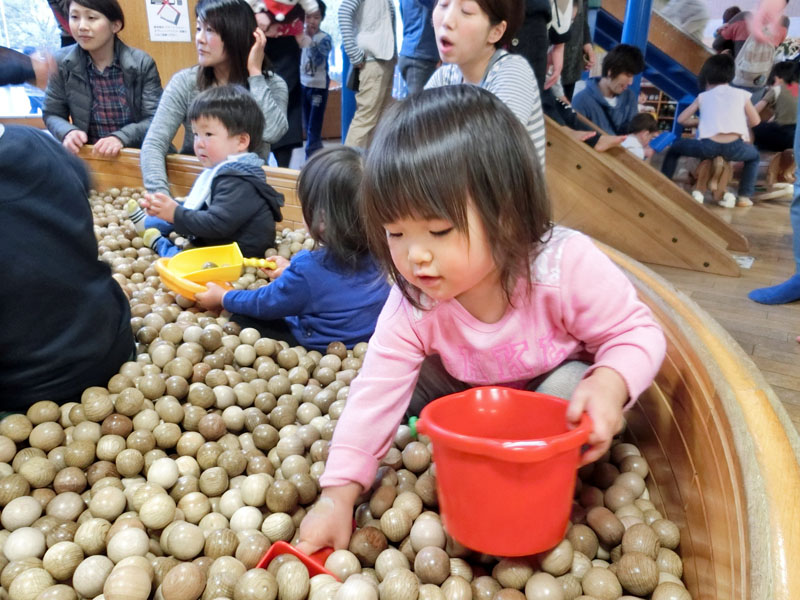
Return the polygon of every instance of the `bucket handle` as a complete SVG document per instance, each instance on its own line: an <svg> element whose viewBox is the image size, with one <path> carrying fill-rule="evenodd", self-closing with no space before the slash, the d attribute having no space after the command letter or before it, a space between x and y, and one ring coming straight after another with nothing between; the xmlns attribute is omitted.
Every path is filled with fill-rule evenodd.
<svg viewBox="0 0 800 600"><path fill-rule="evenodd" d="M591 419L587 413L583 413L579 426L556 439L505 441L482 439L478 442L473 438L450 432L445 432L421 418L417 419L415 424L417 432L428 435L435 431L434 435L439 434L446 436L448 445L463 452L482 455L509 462L531 462L532 458L539 460L545 460L562 453L570 451L585 444L593 427Z"/></svg>

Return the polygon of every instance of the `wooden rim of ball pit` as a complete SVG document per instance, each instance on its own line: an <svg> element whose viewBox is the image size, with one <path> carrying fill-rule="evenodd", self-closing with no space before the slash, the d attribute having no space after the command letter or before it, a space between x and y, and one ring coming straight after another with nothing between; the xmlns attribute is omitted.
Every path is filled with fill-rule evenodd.
<svg viewBox="0 0 800 600"><path fill-rule="evenodd" d="M754 364L723 329L696 304L642 264L616 250L604 246L606 253L630 275L641 297L661 322L668 342L667 356L654 384L629 413L627 435L638 445L651 467L650 495L660 512L679 526L681 535L680 553L684 564L684 580L694 600L765 598L791 600L800 588L800 572L793 563L800 554L800 521L796 517L796 506L800 493L800 441L778 400ZM125 149L117 160L93 158L88 147L80 153L87 162L97 189L141 185L137 151ZM286 195L285 219L289 226L302 223L300 215L295 192L296 170L266 168L267 180ZM193 157L168 157L167 163L174 194L185 194L202 168Z"/></svg>

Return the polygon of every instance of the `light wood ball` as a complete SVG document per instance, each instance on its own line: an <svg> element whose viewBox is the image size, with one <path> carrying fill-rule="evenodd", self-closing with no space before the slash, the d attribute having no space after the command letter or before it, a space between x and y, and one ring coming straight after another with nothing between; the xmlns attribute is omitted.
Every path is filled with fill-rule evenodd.
<svg viewBox="0 0 800 600"><path fill-rule="evenodd" d="M163 579L161 586L161 592L164 600L197 600L202 594L206 584L206 579L205 575L199 567L192 563L181 563L167 572Z"/></svg>
<svg viewBox="0 0 800 600"><path fill-rule="evenodd" d="M113 570L109 575L104 583L103 592L104 600L147 600L150 594L152 584L148 572L141 568L136 566L123 566Z"/></svg>
<svg viewBox="0 0 800 600"><path fill-rule="evenodd" d="M233 600L275 600L278 595L278 583L276 577L264 569L251 569L239 578L234 589Z"/></svg>
<svg viewBox="0 0 800 600"><path fill-rule="evenodd" d="M57 581L64 581L70 579L78 565L84 560L84 553L81 547L77 544L73 542L63 541L55 544L48 549L44 555L43 560L43 566Z"/></svg>
<svg viewBox="0 0 800 600"><path fill-rule="evenodd" d="M78 594L85 598L93 598L102 593L104 584L114 565L111 560L105 556L99 555L90 556L82 561L75 570L73 577L73 586Z"/></svg>
<svg viewBox="0 0 800 600"><path fill-rule="evenodd" d="M37 596L55 583L51 575L44 568L31 568L18 575L11 584L8 590L8 596L9 600L35 600Z"/></svg>

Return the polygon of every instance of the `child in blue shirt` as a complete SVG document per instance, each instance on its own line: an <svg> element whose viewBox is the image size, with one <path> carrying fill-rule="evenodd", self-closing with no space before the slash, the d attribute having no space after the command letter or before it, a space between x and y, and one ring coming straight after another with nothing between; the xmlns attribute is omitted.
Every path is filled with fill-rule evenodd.
<svg viewBox="0 0 800 600"><path fill-rule="evenodd" d="M298 181L298 193L306 226L317 247L310 251L300 251L290 262L283 257L274 257L277 263L275 270L265 270L275 281L256 290L227 290L212 283L208 285L208 291L196 295L197 305L208 310L225 309L233 314L231 319L243 326L256 327L264 336L324 352L329 343L339 341L350 347L371 337L390 288L384 275L368 251L367 242L358 208L358 194L363 171L363 159L360 151L351 147L341 146L318 151L301 171Z"/></svg>

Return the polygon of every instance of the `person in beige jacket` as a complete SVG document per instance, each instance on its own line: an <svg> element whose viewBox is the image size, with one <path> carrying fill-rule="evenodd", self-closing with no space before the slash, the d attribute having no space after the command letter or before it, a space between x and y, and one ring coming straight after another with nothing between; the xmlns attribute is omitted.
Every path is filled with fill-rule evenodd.
<svg viewBox="0 0 800 600"><path fill-rule="evenodd" d="M358 70L358 90L356 96L356 111L349 128L345 142L345 145L364 148L368 145L372 131L376 126L381 114L391 100L394 70L396 59L395 10L391 0L342 0L339 11L339 21L344 49L351 63L351 68Z"/></svg>

